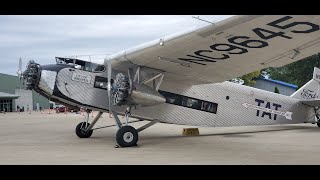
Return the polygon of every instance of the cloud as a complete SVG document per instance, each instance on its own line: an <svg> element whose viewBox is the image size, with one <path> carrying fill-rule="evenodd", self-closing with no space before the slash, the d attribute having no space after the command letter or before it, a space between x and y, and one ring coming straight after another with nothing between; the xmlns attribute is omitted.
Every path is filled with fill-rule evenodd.
<svg viewBox="0 0 320 180"><path fill-rule="evenodd" d="M125 15L121 16L107 16L77 15L79 16L69 15L65 16L59 15L54 16L50 15L28 15L18 16L0 16L0 72L3 73L15 75L19 57L22 57L25 65L27 60L32 59L41 64L55 63L54 57L59 56L90 54L108 54L117 52L161 37L190 29L205 25L208 23L192 18L192 15L181 16L171 15L146 16L140 15L129 16ZM200 16L201 18L211 21L219 21L231 16L215 16Z"/></svg>

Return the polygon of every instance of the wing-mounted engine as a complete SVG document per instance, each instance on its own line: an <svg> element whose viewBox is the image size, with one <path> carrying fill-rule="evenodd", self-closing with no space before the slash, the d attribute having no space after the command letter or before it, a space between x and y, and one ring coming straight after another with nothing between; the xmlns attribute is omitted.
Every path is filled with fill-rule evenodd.
<svg viewBox="0 0 320 180"><path fill-rule="evenodd" d="M129 93L130 87L129 78L127 78L124 74L120 73L118 74L117 74L113 84L111 96L112 101L113 105L121 106L122 105L128 104L130 101L128 97L129 97Z"/></svg>
<svg viewBox="0 0 320 180"><path fill-rule="evenodd" d="M141 76L140 67L139 67L136 72L133 80L132 77L132 69L128 69L128 76L126 76L122 73L118 73L111 88L111 100L113 105L122 106L120 105L134 106L141 105L142 107L147 106L151 106L160 104L165 103L166 100L158 91L164 76L162 73L152 77L144 80L140 80ZM155 79L159 78L157 85L153 87L146 85L148 83L157 80Z"/></svg>

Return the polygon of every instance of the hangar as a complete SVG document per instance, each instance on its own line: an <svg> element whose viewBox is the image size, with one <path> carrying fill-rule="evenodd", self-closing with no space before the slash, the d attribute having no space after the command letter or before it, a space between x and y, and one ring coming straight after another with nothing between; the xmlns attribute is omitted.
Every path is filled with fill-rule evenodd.
<svg viewBox="0 0 320 180"><path fill-rule="evenodd" d="M50 107L49 102L50 101L33 90L25 90L22 83L18 78L17 76L16 76L0 73L0 111L3 111L5 109L6 112L10 112L18 110L17 109L17 104L22 109L26 111L28 107L32 110L39 110L40 107L44 108L48 108Z"/></svg>
<svg viewBox="0 0 320 180"><path fill-rule="evenodd" d="M0 111L11 112L13 111L13 100L19 98L19 96L14 94L4 93L5 92L0 92Z"/></svg>

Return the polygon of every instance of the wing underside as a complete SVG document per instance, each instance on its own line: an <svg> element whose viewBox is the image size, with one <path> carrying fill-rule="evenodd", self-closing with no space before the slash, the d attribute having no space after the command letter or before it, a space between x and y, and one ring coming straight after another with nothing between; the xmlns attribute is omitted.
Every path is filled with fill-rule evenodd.
<svg viewBox="0 0 320 180"><path fill-rule="evenodd" d="M280 15L259 16L235 16L212 25L184 33L178 34L171 36L160 38L151 42L125 50L113 55L109 56L107 60L112 60L112 68L118 70L126 72L128 68L134 68L140 67L148 69L152 72L160 72L165 74L164 81L182 82L186 84L198 84L222 82L254 71L268 67L279 67L299 60L314 54L320 52L320 33L319 28L320 20L320 16L314 15L296 15L292 16Z"/></svg>

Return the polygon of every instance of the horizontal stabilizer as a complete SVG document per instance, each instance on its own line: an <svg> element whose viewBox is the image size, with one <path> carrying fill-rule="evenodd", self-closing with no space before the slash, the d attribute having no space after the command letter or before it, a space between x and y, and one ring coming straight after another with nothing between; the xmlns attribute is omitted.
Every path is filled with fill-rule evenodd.
<svg viewBox="0 0 320 180"><path fill-rule="evenodd" d="M320 99L315 99L311 100L305 100L299 101L302 103L306 105L316 107L320 107Z"/></svg>

